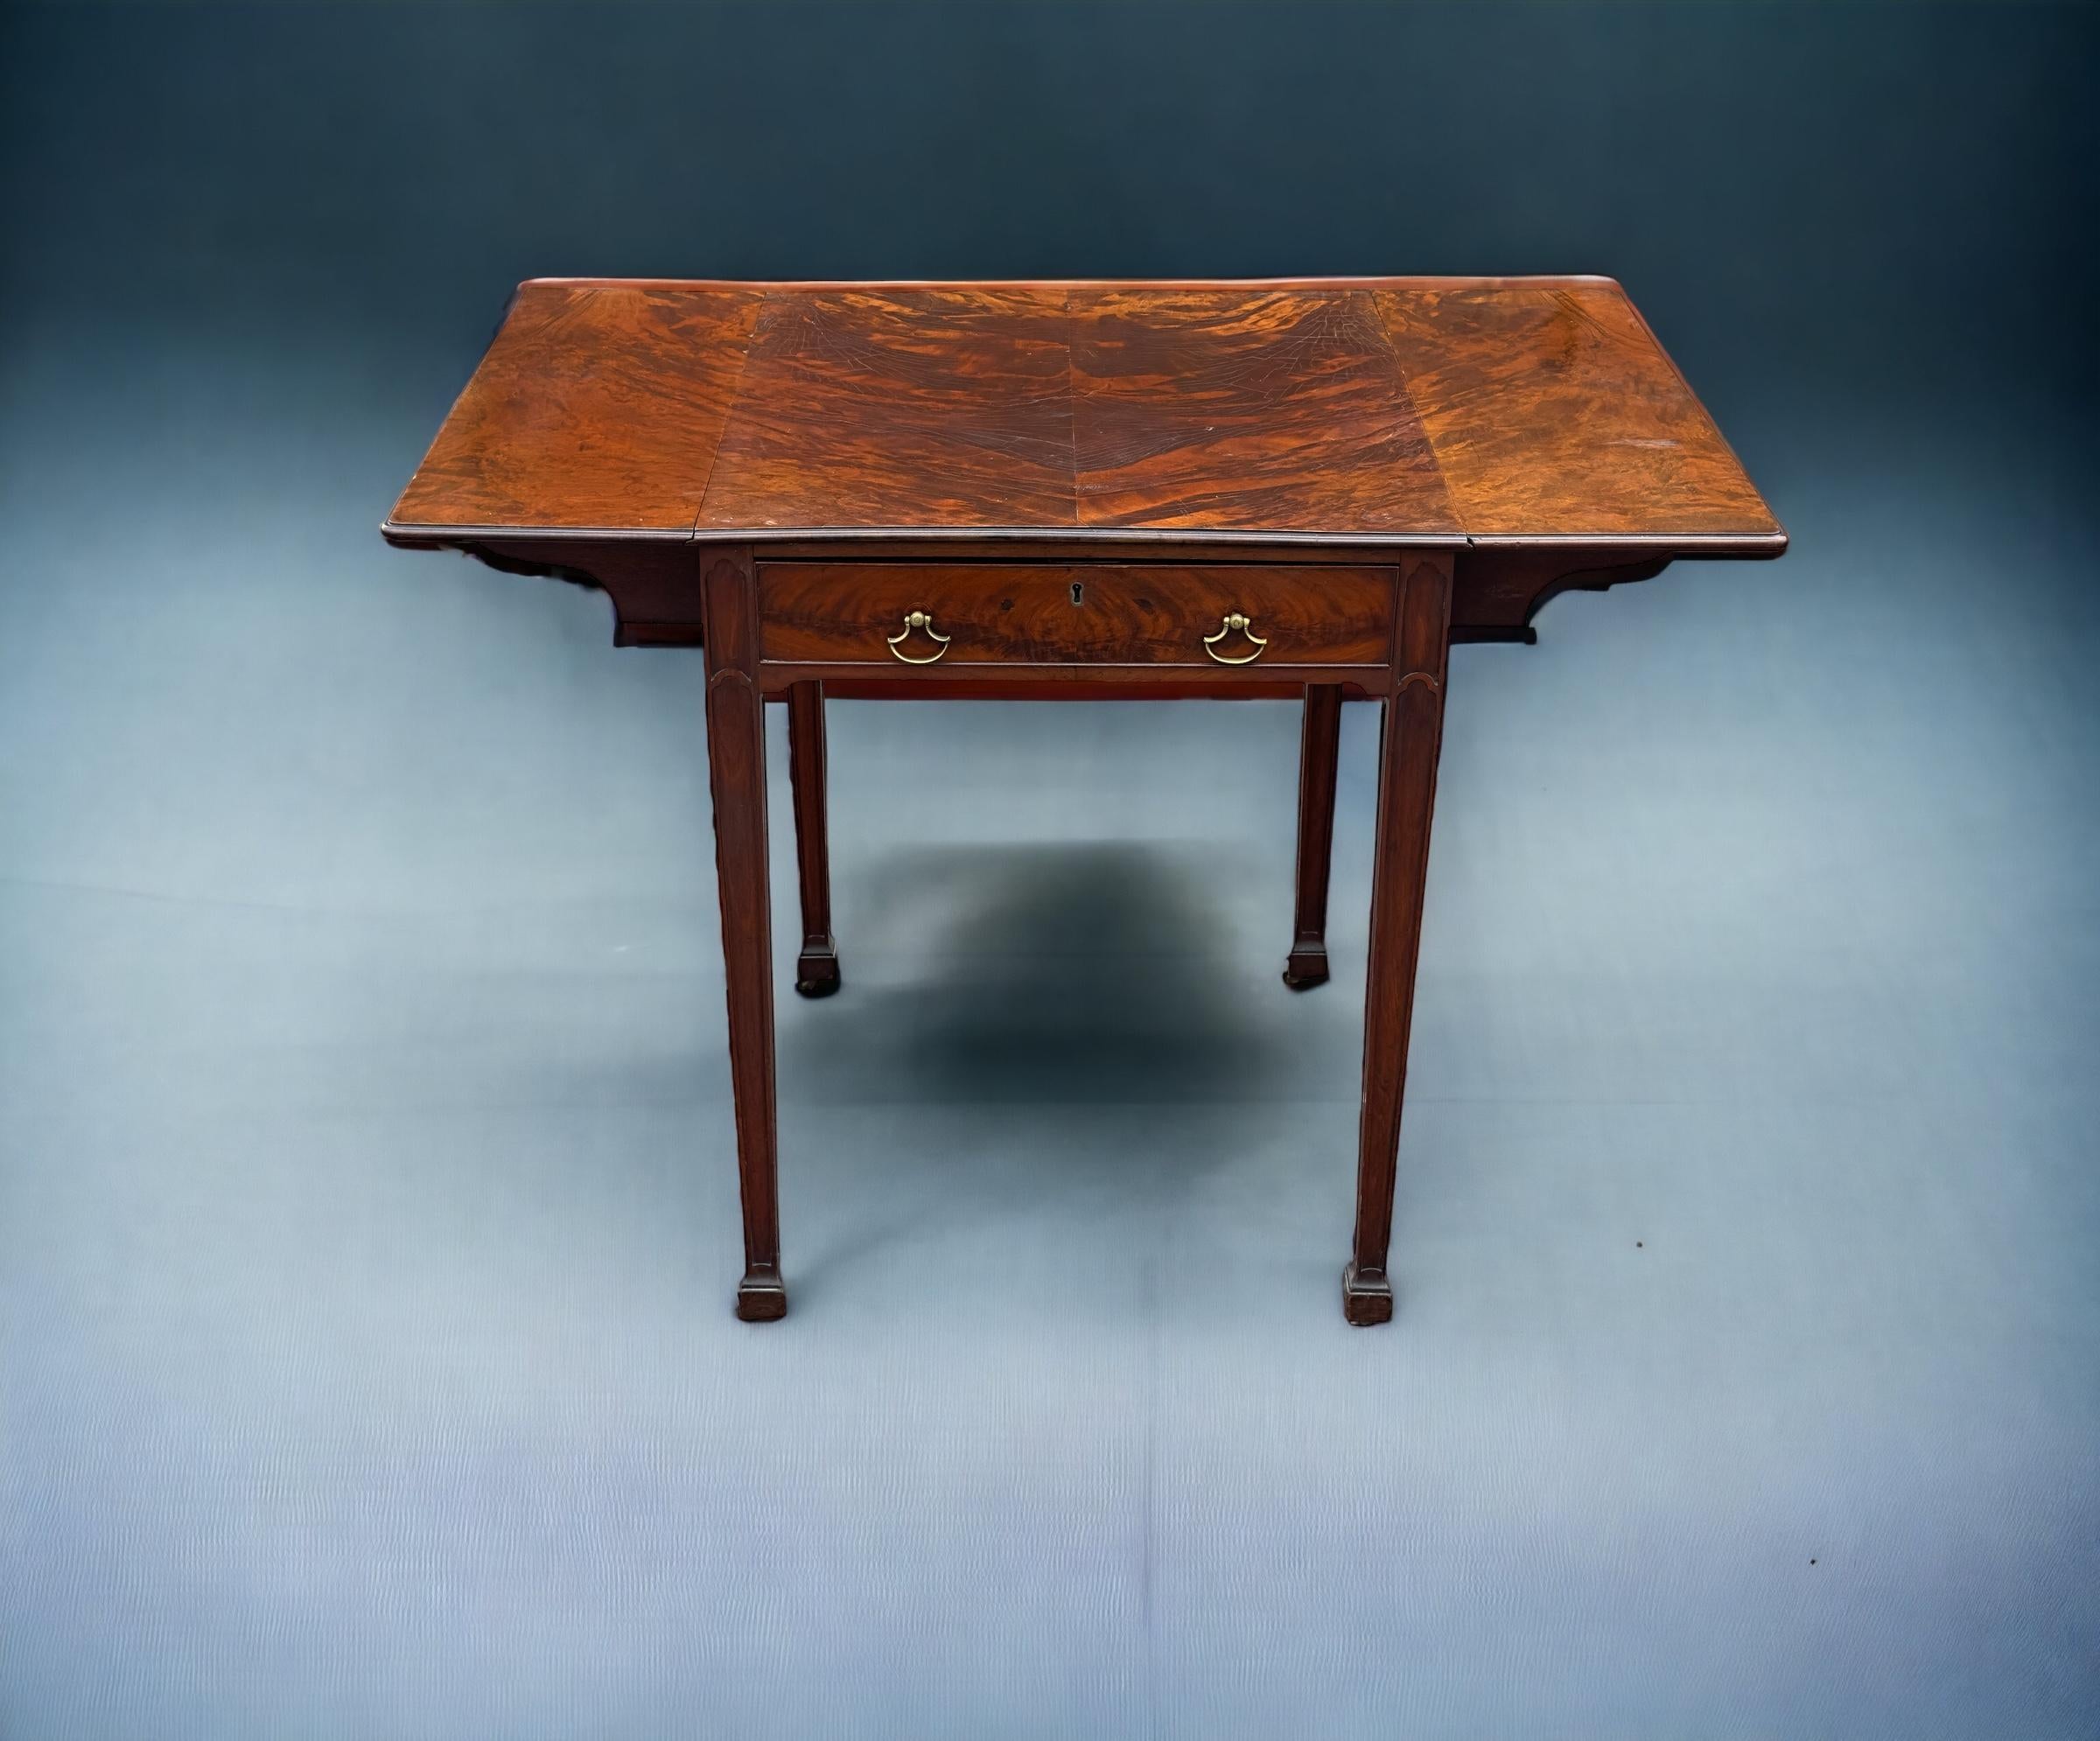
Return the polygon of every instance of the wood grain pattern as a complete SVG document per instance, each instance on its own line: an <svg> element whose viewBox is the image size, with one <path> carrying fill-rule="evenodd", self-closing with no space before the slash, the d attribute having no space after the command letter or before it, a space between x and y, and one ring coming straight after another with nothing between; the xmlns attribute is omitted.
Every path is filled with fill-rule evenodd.
<svg viewBox="0 0 2100 1741"><path fill-rule="evenodd" d="M1369 293L1354 288L1165 290L1136 286L1074 290L1071 297L1079 520L1088 527L1416 534L1458 532L1433 456L1407 396Z"/></svg>
<svg viewBox="0 0 2100 1741"><path fill-rule="evenodd" d="M748 558L724 554L711 562L702 581L706 621L706 724L727 1001L727 1029L746 1262L737 1296L737 1315L752 1322L784 1317L788 1304L780 1269L776 1160L777 1129L763 706L752 668L756 650L752 569Z"/></svg>
<svg viewBox="0 0 2100 1741"><path fill-rule="evenodd" d="M1293 982L1325 974L1324 919L1340 702L1383 698L1354 1234L1343 1302L1353 1324L1391 1317L1388 1248L1449 646L1455 638L1519 638L1555 591L1649 577L1676 556L1777 556L1786 539L1700 406L1617 286L1602 280L1361 280L1222 284L770 285L588 281L528 283L385 528L397 545L463 549L502 568L601 584L612 596L621 641L705 647L707 722L746 1257L738 1315L776 1318L788 1309L780 1258L763 700L788 697L802 901L804 989L836 985L824 824L823 696L1299 697L1306 705ZM938 665L901 664L886 643L916 609L951 639ZM1256 663L1214 664L1201 642L1232 612L1269 643Z"/></svg>
<svg viewBox="0 0 2100 1741"><path fill-rule="evenodd" d="M1406 573L1396 665L1400 674L1386 710L1380 750L1369 955L1368 963L1357 1205L1352 1256L1344 1274L1344 1314L1352 1325L1367 1325L1390 1321L1394 1304L1387 1259L1444 704L1451 576L1450 559L1438 554L1413 563Z"/></svg>
<svg viewBox="0 0 2100 1741"><path fill-rule="evenodd" d="M1054 289L959 287L777 293L768 298L751 344L737 415L720 445L697 518L703 534L761 528L1068 526L1073 523L1071 414L1063 293Z"/></svg>
<svg viewBox="0 0 2100 1741"><path fill-rule="evenodd" d="M736 389L746 344L764 293L753 286L701 286L677 290L535 282L522 285L494 342L392 513L395 526L509 527L690 532Z"/></svg>
<svg viewBox="0 0 2100 1741"><path fill-rule="evenodd" d="M1768 542L1784 536L1717 429L1617 283L1601 280L1530 286L1389 285L1374 293L1461 524L1470 538L1695 538Z"/></svg>
<svg viewBox="0 0 2100 1741"><path fill-rule="evenodd" d="M1636 542L1681 551L1778 554L1785 537L1691 392L1618 286L1606 281L1378 279L1214 283L1147 283L846 285L595 281L528 283L388 521L389 535L614 533L704 540L1035 538L1075 545L1187 537L1332 542Z"/></svg>
<svg viewBox="0 0 2100 1741"><path fill-rule="evenodd" d="M914 611L930 612L934 630L948 638L937 662L943 668L1049 663L1094 666L1189 666L1220 672L1290 666L1374 666L1389 659L1394 606L1394 571L1377 568L1130 565L1042 565L765 563L760 566L760 655L767 663L869 665L902 679L923 668L900 661L886 643ZM1249 665L1224 666L1203 645L1233 612L1251 618L1251 633L1267 642ZM902 647L916 659L929 659L939 645L914 631ZM1256 651L1242 636L1233 633L1216 649L1236 658Z"/></svg>
<svg viewBox="0 0 2100 1741"><path fill-rule="evenodd" d="M774 664L760 668L766 700L786 702L789 689L800 682L822 682L828 700L1008 700L1051 701L1274 700L1301 703L1308 680L1333 680L1348 701L1379 700L1392 688L1390 668L1251 667L1236 669L1176 666L1012 664L948 668L942 663L896 678L874 666Z"/></svg>

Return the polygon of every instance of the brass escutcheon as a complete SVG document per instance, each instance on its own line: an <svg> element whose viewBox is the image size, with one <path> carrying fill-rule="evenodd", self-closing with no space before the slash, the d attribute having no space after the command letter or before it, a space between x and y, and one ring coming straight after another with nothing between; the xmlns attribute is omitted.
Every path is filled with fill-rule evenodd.
<svg viewBox="0 0 2100 1741"><path fill-rule="evenodd" d="M1220 632L1203 638L1204 649L1214 661L1230 665L1242 665L1256 660L1268 644L1267 640L1252 633L1250 619L1236 611L1224 616ZM1228 656L1216 651L1216 644L1236 631L1239 632L1252 647L1253 651L1238 657Z"/></svg>
<svg viewBox="0 0 2100 1741"><path fill-rule="evenodd" d="M939 633L933 628L931 616L925 612L914 610L906 616L904 629L896 635L886 638L886 643L894 655L904 662L920 665L934 663L944 655L951 638ZM932 641L937 644L935 651L925 658L914 657L902 650L902 645L914 628L922 630Z"/></svg>

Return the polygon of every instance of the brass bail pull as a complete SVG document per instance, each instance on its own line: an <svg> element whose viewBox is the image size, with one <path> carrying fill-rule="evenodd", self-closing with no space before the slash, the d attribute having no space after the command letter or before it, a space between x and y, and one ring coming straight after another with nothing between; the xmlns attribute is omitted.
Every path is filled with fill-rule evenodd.
<svg viewBox="0 0 2100 1741"><path fill-rule="evenodd" d="M1224 616L1222 627L1216 633L1202 638L1206 651L1214 661L1229 665L1243 665L1257 660L1268 644L1267 639L1254 635L1250 620L1243 613L1234 612ZM1252 651L1238 656L1228 655L1217 651L1217 645L1236 631L1251 646Z"/></svg>
<svg viewBox="0 0 2100 1741"><path fill-rule="evenodd" d="M905 626L898 634L886 638L886 643L894 655L904 662L920 665L934 663L944 655L951 637L941 634L934 629L931 615L925 612L915 610L908 612L904 620ZM920 630L935 645L935 650L928 656L917 657L903 650L903 644L914 630Z"/></svg>

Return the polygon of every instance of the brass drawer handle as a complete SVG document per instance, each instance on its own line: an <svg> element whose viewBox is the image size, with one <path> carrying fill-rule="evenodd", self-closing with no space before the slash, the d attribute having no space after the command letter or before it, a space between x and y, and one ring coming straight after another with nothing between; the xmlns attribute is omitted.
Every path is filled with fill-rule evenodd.
<svg viewBox="0 0 2100 1741"><path fill-rule="evenodd" d="M926 665L938 661L944 654L951 638L939 633L933 628L930 614L921 611L913 611L905 617L905 628L898 634L886 639L886 642L894 655L902 661L917 665ZM902 650L902 645L914 629L922 629L929 639L937 645L936 650L928 656L922 658L914 657Z"/></svg>
<svg viewBox="0 0 2100 1741"><path fill-rule="evenodd" d="M1243 665L1256 661L1268 644L1267 640L1252 633L1250 619L1244 615L1236 612L1225 615L1221 631L1202 639L1206 651L1214 661L1230 665ZM1239 632L1253 647L1253 651L1238 657L1228 656L1216 651L1216 644L1236 631Z"/></svg>

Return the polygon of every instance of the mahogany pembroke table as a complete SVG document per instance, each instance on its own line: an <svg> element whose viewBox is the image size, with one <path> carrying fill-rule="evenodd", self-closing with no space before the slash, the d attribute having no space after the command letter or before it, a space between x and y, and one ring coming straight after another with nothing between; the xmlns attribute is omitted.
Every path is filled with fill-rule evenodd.
<svg viewBox="0 0 2100 1741"><path fill-rule="evenodd" d="M596 585L612 598L618 644L702 648L746 1259L736 1311L748 1320L781 1317L763 703L787 702L803 926L795 986L808 996L838 989L825 834L823 698L1293 698L1304 702L1295 923L1284 981L1302 989L1328 977L1324 936L1340 702L1382 703L1354 1232L1342 1289L1349 1323L1391 1317L1387 1259L1412 996L1450 644L1532 640L1531 618L1553 594L1652 577L1676 557L1776 557L1787 536L1620 287L1602 277L853 284L571 280L528 282L382 530L397 547L462 550L502 570Z"/></svg>

